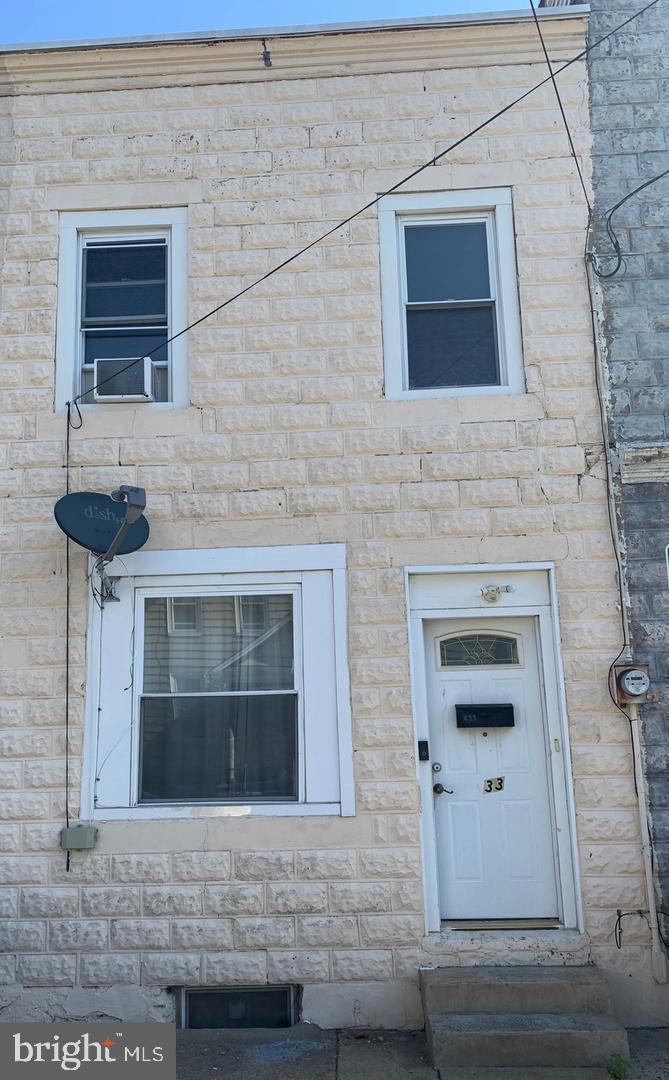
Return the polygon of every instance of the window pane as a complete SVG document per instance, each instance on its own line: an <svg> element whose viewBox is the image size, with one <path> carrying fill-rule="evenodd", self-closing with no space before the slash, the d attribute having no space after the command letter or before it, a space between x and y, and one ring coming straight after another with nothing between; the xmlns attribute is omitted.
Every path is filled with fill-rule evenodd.
<svg viewBox="0 0 669 1080"><path fill-rule="evenodd" d="M210 799L297 798L297 696L269 694L237 697L143 698L141 704L140 731L141 754L140 769L140 801Z"/></svg>
<svg viewBox="0 0 669 1080"><path fill-rule="evenodd" d="M518 646L515 638L491 634L475 633L440 641L441 666L445 667L454 666L485 666L492 665L501 666L518 664Z"/></svg>
<svg viewBox="0 0 669 1080"><path fill-rule="evenodd" d="M94 359L144 356L154 349L158 349L153 358L165 362L167 358L167 348L164 344L167 336L166 329L158 329L154 330L87 330L84 334L84 364L92 364Z"/></svg>
<svg viewBox="0 0 669 1080"><path fill-rule="evenodd" d="M459 386L495 385L499 382L494 303L483 306L457 308L407 309L408 389L418 389Z"/></svg>
<svg viewBox="0 0 669 1080"><path fill-rule="evenodd" d="M256 594L253 599L265 602L267 615L265 628L243 628L240 624L238 598L232 595L200 597L200 635L191 637L168 635L168 598L148 598L145 603L144 650L144 693L203 693L293 689L293 631L292 596L283 594L260 596Z"/></svg>
<svg viewBox="0 0 669 1080"><path fill-rule="evenodd" d="M427 302L489 298L491 294L489 276L486 222L424 225L405 225L405 240L407 283L408 302Z"/></svg>
<svg viewBox="0 0 669 1080"><path fill-rule="evenodd" d="M115 322L144 320L153 322L165 321L167 312L166 244L157 245L113 246L89 247L84 249L84 322L91 319Z"/></svg>

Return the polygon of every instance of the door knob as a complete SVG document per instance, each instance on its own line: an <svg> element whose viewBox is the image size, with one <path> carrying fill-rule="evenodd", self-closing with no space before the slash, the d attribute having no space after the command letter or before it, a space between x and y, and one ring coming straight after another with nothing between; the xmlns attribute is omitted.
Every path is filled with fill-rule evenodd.
<svg viewBox="0 0 669 1080"><path fill-rule="evenodd" d="M443 784L439 783L435 783L433 786L433 790L434 794L439 795L445 793L449 794L453 794L453 791L445 788Z"/></svg>

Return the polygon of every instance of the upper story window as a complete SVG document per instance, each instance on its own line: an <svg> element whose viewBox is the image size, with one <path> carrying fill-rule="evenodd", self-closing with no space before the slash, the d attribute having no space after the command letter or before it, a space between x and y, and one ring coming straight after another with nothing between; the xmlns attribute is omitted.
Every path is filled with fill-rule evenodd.
<svg viewBox="0 0 669 1080"><path fill-rule="evenodd" d="M380 202L380 229L386 396L392 398L429 397L468 393L521 392L523 388L522 365L511 200L509 189L390 196Z"/></svg>
<svg viewBox="0 0 669 1080"><path fill-rule="evenodd" d="M167 338L186 325L186 211L173 209L162 211L115 211L61 214L60 237L56 408L82 394L79 404L88 405L127 402L187 404L185 358L185 337L167 345Z"/></svg>

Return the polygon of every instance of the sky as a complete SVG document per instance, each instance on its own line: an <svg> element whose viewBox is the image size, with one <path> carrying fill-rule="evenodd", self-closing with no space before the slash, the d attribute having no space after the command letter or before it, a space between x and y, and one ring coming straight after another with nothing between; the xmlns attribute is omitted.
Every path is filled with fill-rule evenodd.
<svg viewBox="0 0 669 1080"><path fill-rule="evenodd" d="M528 0L320 0L316 3L305 0L286 0L281 4L267 0L246 0L242 3L231 3L227 0L115 0L108 1L72 0L57 4L52 0L30 0L24 3L8 0L0 17L0 43L9 44L119 37L215 30L398 18L529 8Z"/></svg>

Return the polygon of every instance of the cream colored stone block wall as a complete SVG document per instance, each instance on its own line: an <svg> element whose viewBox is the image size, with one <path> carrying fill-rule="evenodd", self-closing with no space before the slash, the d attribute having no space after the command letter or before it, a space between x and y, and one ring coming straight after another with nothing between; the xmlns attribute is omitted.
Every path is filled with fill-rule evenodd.
<svg viewBox="0 0 669 1080"><path fill-rule="evenodd" d="M73 855L69 873L57 840L64 816L64 540L53 520L53 502L65 492L65 416L53 412L59 210L186 204L189 218L188 313L195 320L546 75L539 49L531 39L502 62L459 63L432 55L424 65L412 55L412 37L394 33L395 59L367 61L363 47L350 71L293 78L290 68L224 82L201 72L186 86L161 75L161 48L142 87L95 89L95 59L78 57L93 88L57 93L31 82L28 58L16 93L0 100L7 163L2 170L3 285L0 446L2 616L0 860L3 959L0 968L9 1015L35 1015L47 999L72 1016L91 1008L133 1017L170 1015L171 1001L161 987L296 982L305 986L305 1011L322 1022L419 1023L415 985L418 963L469 962L499 956L490 940L473 935L439 951L424 936L417 790L409 677L404 571L407 564L556 561L587 936L565 934L559 945L511 943L500 954L506 960L577 961L590 956L606 969L633 971L637 988L648 975L646 923L628 919L622 953L611 945L615 910L645 905L628 728L606 696L607 669L621 642L582 251L586 213L550 85L545 87L416 179L406 190L443 190L508 184L513 191L527 394L408 402L384 401L376 212L369 211L188 335L191 408L176 411L111 405L85 414L82 429L71 432L71 488L110 490L122 481L147 487L152 548L243 546L344 541L348 544L350 653L357 801L356 818L103 823L95 851ZM85 641L89 595L84 557L72 552L71 730L73 811L76 817L83 716ZM586 172L589 146L586 75L580 62L561 75L561 91ZM555 42L567 56L581 48L583 23L572 19L569 43ZM495 26L475 30L489 50ZM379 999L378 983L403 986Z"/></svg>

